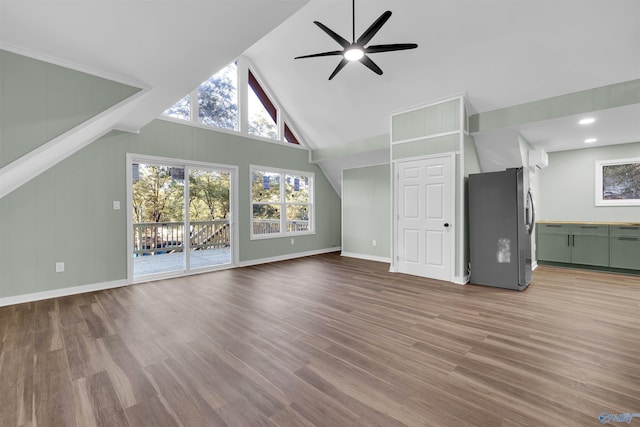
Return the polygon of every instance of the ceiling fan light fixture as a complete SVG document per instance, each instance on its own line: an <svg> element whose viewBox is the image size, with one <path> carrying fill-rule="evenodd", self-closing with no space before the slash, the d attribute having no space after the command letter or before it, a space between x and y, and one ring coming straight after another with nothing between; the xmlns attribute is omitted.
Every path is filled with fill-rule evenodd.
<svg viewBox="0 0 640 427"><path fill-rule="evenodd" d="M362 48L358 46L354 46L349 48L344 51L344 58L350 61L355 61L360 59L364 56L364 52Z"/></svg>
<svg viewBox="0 0 640 427"><path fill-rule="evenodd" d="M387 21L391 18L392 12L388 10L383 13L356 39L355 34L355 0L352 0L352 42L349 41L318 21L312 21L316 25L336 42L340 45L342 49L294 57L298 59L331 56L342 56L342 60L338 64L329 77L329 81L350 62L358 61L375 73L379 75L383 74L382 69L367 55L377 53L413 49L419 46L414 43L404 43L373 45L367 45L370 41Z"/></svg>

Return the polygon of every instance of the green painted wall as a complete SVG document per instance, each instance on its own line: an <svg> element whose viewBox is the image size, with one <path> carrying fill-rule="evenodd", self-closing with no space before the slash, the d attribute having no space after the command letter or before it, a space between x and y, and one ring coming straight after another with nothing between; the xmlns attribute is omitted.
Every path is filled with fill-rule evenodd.
<svg viewBox="0 0 640 427"><path fill-rule="evenodd" d="M0 50L0 168L6 165L139 91L140 89L5 51Z"/></svg>
<svg viewBox="0 0 640 427"><path fill-rule="evenodd" d="M478 155L473 137L469 135L465 135L463 144L464 162L464 176L467 178L469 174L476 173L480 173L481 169Z"/></svg>
<svg viewBox="0 0 640 427"><path fill-rule="evenodd" d="M536 180L534 184L538 189L537 193L538 220L563 221L600 221L621 222L630 221L637 222L640 218L640 206L595 206L595 162L601 160L611 160L629 158L640 158L640 142L633 143L549 153L549 166L541 171L536 172Z"/></svg>
<svg viewBox="0 0 640 427"><path fill-rule="evenodd" d="M375 257L390 258L391 251L390 236L391 232L390 213L391 206L390 173L390 166L387 164L343 170L342 225L342 251L349 253ZM376 247L371 243L376 239Z"/></svg>
<svg viewBox="0 0 640 427"><path fill-rule="evenodd" d="M0 200L0 234L4 243L0 246L0 297L5 297L116 280L126 279L126 154L132 153L239 166L239 240L240 262L340 246L340 199L318 167L308 162L308 151L157 119L136 134L113 132L76 153ZM315 172L316 235L295 236L295 245L290 245L290 237L250 241L249 164ZM65 261L65 273L55 273L55 262ZM121 201L123 209L114 212L111 205L114 200Z"/></svg>
<svg viewBox="0 0 640 427"><path fill-rule="evenodd" d="M361 140L351 141L347 144L343 144L320 149L312 150L311 155L311 159L315 162L328 159L355 155L362 153L385 149L389 149L389 134L383 134Z"/></svg>
<svg viewBox="0 0 640 427"><path fill-rule="evenodd" d="M606 86L549 98L474 115L469 118L470 132L476 132L483 131L520 124L534 122L622 106L640 103L640 79Z"/></svg>
<svg viewBox="0 0 640 427"><path fill-rule="evenodd" d="M460 150L460 134L458 133L442 136L422 139L404 143L399 143L391 145L392 157L393 160L444 153L452 152L456 152Z"/></svg>
<svg viewBox="0 0 640 427"><path fill-rule="evenodd" d="M391 138L392 142L402 141L452 131L460 130L461 126L460 121L460 100L456 98L452 100L421 108L399 114L392 116L392 127Z"/></svg>

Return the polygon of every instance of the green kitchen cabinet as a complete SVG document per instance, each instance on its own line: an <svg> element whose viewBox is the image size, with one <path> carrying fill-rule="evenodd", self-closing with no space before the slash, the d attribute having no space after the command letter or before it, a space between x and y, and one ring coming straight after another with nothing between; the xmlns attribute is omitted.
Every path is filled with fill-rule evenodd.
<svg viewBox="0 0 640 427"><path fill-rule="evenodd" d="M537 248L538 260L556 262L600 266L609 266L610 251L609 246L609 225L575 224L558 224L544 223L537 225Z"/></svg>
<svg viewBox="0 0 640 427"><path fill-rule="evenodd" d="M636 226L610 226L610 267L630 269L640 269L640 227Z"/></svg>
<svg viewBox="0 0 640 427"><path fill-rule="evenodd" d="M583 225L571 225L571 263L599 266L609 266L609 226L605 225Z"/></svg>
<svg viewBox="0 0 640 427"><path fill-rule="evenodd" d="M540 260L567 263L571 263L571 247L570 234L571 226L564 224L537 224L537 258Z"/></svg>

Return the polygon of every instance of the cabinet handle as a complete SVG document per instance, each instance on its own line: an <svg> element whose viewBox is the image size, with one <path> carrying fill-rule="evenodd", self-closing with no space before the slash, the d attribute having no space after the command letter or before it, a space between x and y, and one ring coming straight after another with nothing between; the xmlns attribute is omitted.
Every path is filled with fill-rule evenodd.
<svg viewBox="0 0 640 427"><path fill-rule="evenodd" d="M633 227L622 226L618 227L619 229L626 230L636 230L639 228L637 227Z"/></svg>
<svg viewBox="0 0 640 427"><path fill-rule="evenodd" d="M640 240L639 238L633 237L618 237L618 240L629 241L636 241Z"/></svg>
<svg viewBox="0 0 640 427"><path fill-rule="evenodd" d="M572 246L575 246L575 235L572 235Z"/></svg>
<svg viewBox="0 0 640 427"><path fill-rule="evenodd" d="M561 225L556 225L550 224L546 224L545 227L552 228L560 228L563 226Z"/></svg>
<svg viewBox="0 0 640 427"><path fill-rule="evenodd" d="M596 226L580 226L580 228L587 229L596 229L600 227Z"/></svg>
<svg viewBox="0 0 640 427"><path fill-rule="evenodd" d="M569 235L567 235L568 240L567 241L567 245L570 246L571 244L570 245L570 240L571 236Z"/></svg>

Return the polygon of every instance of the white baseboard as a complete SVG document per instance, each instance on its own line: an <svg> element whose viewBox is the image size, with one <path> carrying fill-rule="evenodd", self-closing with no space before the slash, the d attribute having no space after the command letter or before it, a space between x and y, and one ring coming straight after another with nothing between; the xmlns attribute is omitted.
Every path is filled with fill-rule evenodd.
<svg viewBox="0 0 640 427"><path fill-rule="evenodd" d="M127 279L121 280L57 289L8 297L0 298L0 307L66 296L109 289L130 285ZM284 255L241 262L235 266L242 267L297 258L333 252L340 251L342 247L333 247L323 249ZM145 279L143 283L154 279L152 279ZM167 279L166 275L163 279Z"/></svg>
<svg viewBox="0 0 640 427"><path fill-rule="evenodd" d="M468 275L466 275L462 277L458 276L454 276L452 282L456 284L465 285L469 282L470 276Z"/></svg>
<svg viewBox="0 0 640 427"><path fill-rule="evenodd" d="M367 260L381 262L386 263L390 263L391 261L390 257L383 257L370 255L347 252L342 251L341 256L349 257Z"/></svg>
<svg viewBox="0 0 640 427"><path fill-rule="evenodd" d="M0 307L36 301L67 296L72 295L103 290L125 286L129 284L127 279L93 284L58 289L47 291L26 294L8 297L0 298Z"/></svg>
<svg viewBox="0 0 640 427"><path fill-rule="evenodd" d="M532 271L536 269L538 266L538 265L537 261L533 261L535 262L532 262Z"/></svg>
<svg viewBox="0 0 640 427"><path fill-rule="evenodd" d="M245 267L249 266L281 261L298 258L322 254L340 251L341 247L339 246L304 252L283 255L272 257L250 260L240 262L236 265L239 267Z"/></svg>

